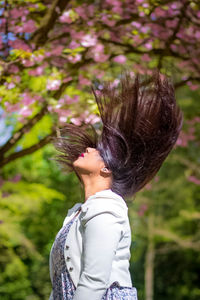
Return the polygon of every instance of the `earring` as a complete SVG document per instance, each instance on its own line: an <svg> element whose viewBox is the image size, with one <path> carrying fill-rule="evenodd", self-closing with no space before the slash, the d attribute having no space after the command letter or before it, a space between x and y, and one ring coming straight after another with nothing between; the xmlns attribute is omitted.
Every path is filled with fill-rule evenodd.
<svg viewBox="0 0 200 300"><path fill-rule="evenodd" d="M105 167L101 170L103 171L107 171L107 168Z"/></svg>

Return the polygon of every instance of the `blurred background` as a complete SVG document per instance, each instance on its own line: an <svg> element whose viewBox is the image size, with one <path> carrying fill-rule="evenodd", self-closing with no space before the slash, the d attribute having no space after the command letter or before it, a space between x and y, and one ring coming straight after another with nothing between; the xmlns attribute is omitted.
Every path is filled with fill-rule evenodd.
<svg viewBox="0 0 200 300"><path fill-rule="evenodd" d="M175 146L154 179L150 182L132 199L127 200L132 233L131 255L130 268L133 284L137 288L139 300L195 300L200 299L200 209L200 75L200 1L119 0L91 1L69 0L9 0L0 2L0 196L0 299L9 300L39 300L48 299L51 288L49 273L49 253L56 234L61 227L68 210L77 202L83 202L83 192L74 174L68 174L57 165L52 159L56 152L49 139L59 134L59 129L69 122L80 125L84 122L99 126L99 116L90 88L91 83L101 90L101 80L111 80L117 87L123 67L128 68L134 77L135 72L151 74L154 67L173 78L177 101L184 114L184 121L182 130Z"/></svg>

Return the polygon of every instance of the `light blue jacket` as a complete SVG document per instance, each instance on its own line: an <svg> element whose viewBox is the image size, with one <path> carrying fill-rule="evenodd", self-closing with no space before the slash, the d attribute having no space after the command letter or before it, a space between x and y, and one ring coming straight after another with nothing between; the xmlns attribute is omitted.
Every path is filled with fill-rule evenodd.
<svg viewBox="0 0 200 300"><path fill-rule="evenodd" d="M75 294L72 300L100 300L108 288L114 281L118 281L121 286L132 287L132 283L129 268L130 252L131 236L131 232L128 215L128 208L124 199L109 189L98 192L90 197L83 203L77 203L70 209L64 221L63 226L72 220L78 209L81 208L81 212L76 216L74 221L71 226L65 242L64 254L67 268L71 276L71 278L76 288ZM51 262L51 251L50 253L50 275L52 283L54 271ZM49 299L53 300L53 291Z"/></svg>

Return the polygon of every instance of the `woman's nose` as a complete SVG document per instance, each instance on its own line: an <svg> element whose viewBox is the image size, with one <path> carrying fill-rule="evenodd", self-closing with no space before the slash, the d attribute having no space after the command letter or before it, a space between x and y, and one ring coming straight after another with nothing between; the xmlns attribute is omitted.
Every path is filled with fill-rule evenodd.
<svg viewBox="0 0 200 300"><path fill-rule="evenodd" d="M97 150L95 148L87 147L86 150L87 153Z"/></svg>

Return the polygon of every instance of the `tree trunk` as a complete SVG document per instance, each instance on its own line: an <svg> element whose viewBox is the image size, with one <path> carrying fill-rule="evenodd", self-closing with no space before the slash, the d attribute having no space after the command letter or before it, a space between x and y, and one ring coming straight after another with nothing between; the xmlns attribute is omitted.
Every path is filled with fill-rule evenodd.
<svg viewBox="0 0 200 300"><path fill-rule="evenodd" d="M148 218L148 226L147 230L148 242L146 254L145 259L145 300L153 300L153 296L154 280L154 266L155 250L153 237L154 237L153 231L154 221L154 215L152 214L150 214Z"/></svg>

